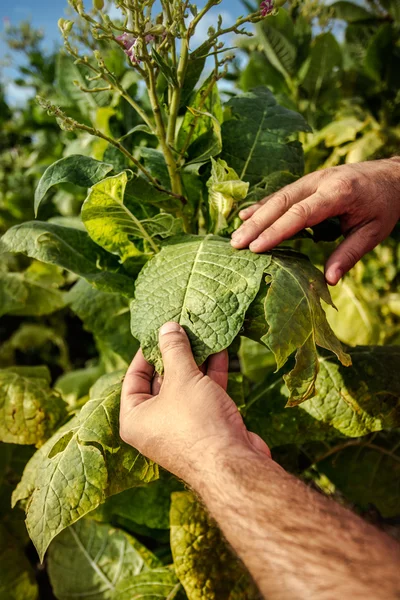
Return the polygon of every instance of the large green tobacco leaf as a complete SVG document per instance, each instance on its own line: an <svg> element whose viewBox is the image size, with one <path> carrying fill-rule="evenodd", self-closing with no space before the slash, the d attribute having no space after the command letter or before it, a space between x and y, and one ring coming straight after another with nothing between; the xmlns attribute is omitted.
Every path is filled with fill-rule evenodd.
<svg viewBox="0 0 400 600"><path fill-rule="evenodd" d="M129 300L124 296L100 291L93 288L84 280L80 280L68 293L66 299L74 313L83 321L85 328L93 334L99 347L103 350L106 348L120 356L128 365L139 348L137 342L132 336L130 330L130 321Z"/></svg>
<svg viewBox="0 0 400 600"><path fill-rule="evenodd" d="M249 184L241 181L236 172L228 166L226 162L220 159L216 161L212 159L212 167L211 176L207 183L209 194L209 207L213 233L218 233L227 227L227 220L235 205L246 198L249 188Z"/></svg>
<svg viewBox="0 0 400 600"><path fill-rule="evenodd" d="M123 443L119 437L119 403L121 383L109 386L109 379L106 375L104 386L98 383L92 389L90 399L77 416L53 436L33 457L27 466L22 479L13 496L13 503L29 500L26 509L27 514L26 523L29 534L37 549L41 559L53 538L64 529L100 505L107 497L144 482L152 481L158 477L157 467L148 461L135 450Z"/></svg>
<svg viewBox="0 0 400 600"><path fill-rule="evenodd" d="M119 292L130 296L133 289L133 283L127 275L122 273L122 269L117 260L92 241L86 232L69 227L65 227L50 223L31 221L11 228L0 238L0 252L21 253L45 263L57 265L79 275L88 281L95 287L106 291Z"/></svg>
<svg viewBox="0 0 400 600"><path fill-rule="evenodd" d="M222 157L238 174L241 179L253 185L260 183L263 179L276 171L288 171L294 175L298 176L302 175L304 166L302 148L300 142L287 140L299 131L311 131L309 126L300 114L278 105L269 89L260 87L246 94L231 99L227 105L233 117L224 122L222 126L223 149Z"/></svg>
<svg viewBox="0 0 400 600"><path fill-rule="evenodd" d="M0 441L8 443L39 446L52 435L55 429L66 416L66 405L59 395L50 386L50 373L46 367L12 367L0 371Z"/></svg>
<svg viewBox="0 0 400 600"><path fill-rule="evenodd" d="M145 266L137 280L134 299L131 305L132 334L140 341L145 356L161 372L163 367L158 344L158 331L166 321L177 321L185 328L191 340L194 354L198 364L202 364L209 356L228 347L239 332L244 320L245 313L258 291L263 273L270 261L270 257L256 254L246 250L238 251L233 249L228 241L214 235L177 237L174 242L168 245Z"/></svg>
<svg viewBox="0 0 400 600"><path fill-rule="evenodd" d="M157 251L157 245L153 240L156 236L163 238L182 232L182 222L168 214L159 214L151 218L143 220L138 219L132 211L124 202L125 191L128 180L127 172L124 172L116 176L107 178L92 187L82 209L82 220L91 238L99 245L109 252L120 256L122 261L142 255L141 251L133 240L144 240L147 244L148 250Z"/></svg>
<svg viewBox="0 0 400 600"><path fill-rule="evenodd" d="M51 265L47 265L38 262L34 262L22 273L8 273L0 272L0 316L7 314L19 316L41 316L50 314L64 307L65 304L62 292L57 288L64 283L64 278L60 275L59 270Z"/></svg>
<svg viewBox="0 0 400 600"><path fill-rule="evenodd" d="M272 262L266 270L270 278L270 285L264 300L262 289L247 317L250 321L250 327L254 327L253 318L258 323L261 341L274 353L278 369L282 368L292 354L296 351L296 366L284 379L290 391L289 405L294 406L315 395L315 383L319 368L317 346L328 349L335 353L341 362L347 366L351 365L351 359L343 350L340 343L330 328L321 305L321 299L327 304L333 304L322 273L312 265L306 257L293 252L275 251L272 256ZM260 316L260 304L263 304L266 324L263 328Z"/></svg>
<svg viewBox="0 0 400 600"><path fill-rule="evenodd" d="M385 347L358 347L350 351L353 367L349 369L337 363L334 357L326 354L318 359L320 368L316 383L317 395L289 411L284 408L287 401L287 392L283 387L279 377L259 385L247 399L246 423L250 430L256 432L272 447L342 437L357 438L372 433L395 428L400 426L400 382L397 373L400 356L400 349L394 345Z"/></svg>
<svg viewBox="0 0 400 600"><path fill-rule="evenodd" d="M157 558L134 538L121 530L115 529L106 524L102 525L87 519L82 520L64 531L50 545L48 561L50 579L56 597L60 600L66 600L72 597L90 598L94 600L121 600L121 598L167 598L174 588L179 589L179 582L169 569L164 569ZM152 587L154 583L158 587L156 595ZM144 579L141 575L147 575Z"/></svg>
<svg viewBox="0 0 400 600"><path fill-rule="evenodd" d="M15 537L9 534L3 525L0 524L0 600L36 600L39 596L39 592L34 572L22 548L20 548Z"/></svg>
<svg viewBox="0 0 400 600"><path fill-rule="evenodd" d="M281 8L277 14L270 17L261 23L259 27L260 33L260 44L270 64L288 80L295 70L296 52L294 33L293 20L286 9Z"/></svg>
<svg viewBox="0 0 400 600"><path fill-rule="evenodd" d="M371 505L375 506L384 518L398 517L400 513L400 470L399 437L398 432L387 436L387 440L382 436L371 442L366 441L357 445L340 449L324 460L318 463L318 470L327 475L345 497L365 510Z"/></svg>
<svg viewBox="0 0 400 600"><path fill-rule="evenodd" d="M90 157L82 155L71 155L57 161L48 167L42 176L36 189L35 194L34 206L36 216L40 205L48 190L55 185L62 183L71 183L86 188L90 187L103 179L109 172L113 170L113 165L103 162L98 161Z"/></svg>
<svg viewBox="0 0 400 600"><path fill-rule="evenodd" d="M171 518L171 545L176 573L186 591L189 600L256 600L260 597L254 586L250 582L250 578L244 570L239 561L231 551L218 528L195 498L190 492L177 492L172 495ZM241 588L243 593L238 593Z"/></svg>
<svg viewBox="0 0 400 600"><path fill-rule="evenodd" d="M326 32L316 37L311 46L309 55L301 73L301 80L304 87L307 91L315 97L320 93L324 85L327 85L336 70L341 67L342 61L342 52L338 42L332 33Z"/></svg>

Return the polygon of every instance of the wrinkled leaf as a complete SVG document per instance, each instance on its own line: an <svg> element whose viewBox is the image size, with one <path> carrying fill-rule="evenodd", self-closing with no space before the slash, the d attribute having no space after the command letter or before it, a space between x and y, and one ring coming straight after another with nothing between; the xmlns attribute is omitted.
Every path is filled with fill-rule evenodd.
<svg viewBox="0 0 400 600"><path fill-rule="evenodd" d="M301 144L296 141L288 141L289 137L299 131L310 131L310 127L301 115L278 105L272 93L266 88L257 88L251 92L231 99L227 105L233 116L222 124L223 149L222 157L238 174L241 179L255 185L276 171L288 171L298 177L303 174L303 154Z"/></svg>
<svg viewBox="0 0 400 600"><path fill-rule="evenodd" d="M90 399L77 416L53 436L31 460L28 464L21 481L13 495L13 503L29 499L26 510L27 514L26 523L29 534L37 549L41 560L51 541L56 535L104 502L107 497L144 482L152 481L158 477L157 467L140 455L137 451L123 443L119 436L119 403L121 383L109 387L97 385L95 389L98 395L94 397L92 389ZM105 385L110 380L106 376Z"/></svg>
<svg viewBox="0 0 400 600"><path fill-rule="evenodd" d="M155 365L158 371L162 372L162 362L158 344L158 330L166 321L177 321L185 328L191 340L195 358L200 365L211 355L230 346L242 326L246 310L254 298L260 285L262 274L269 261L269 257L254 254L247 250L239 251L233 249L228 240L209 235L205 237L195 236L177 237L172 244L168 245L144 267L136 283L135 297L131 305L131 315L132 333L140 342L146 358Z"/></svg>
<svg viewBox="0 0 400 600"><path fill-rule="evenodd" d="M133 283L129 277L121 272L122 268L117 260L93 242L85 232L80 230L49 223L31 221L13 227L6 232L0 240L0 252L22 253L43 262L57 265L81 276L97 288L128 295L132 293Z"/></svg>
<svg viewBox="0 0 400 600"><path fill-rule="evenodd" d="M353 366L349 369L337 363L334 357L325 354L319 358L319 372L316 383L317 396L289 410L285 408L288 394L279 377L259 385L247 398L246 423L250 430L256 432L272 447L342 437L356 438L372 433L399 427L400 385L396 367L399 363L400 351L398 347L373 347L358 347L350 351Z"/></svg>
<svg viewBox="0 0 400 600"><path fill-rule="evenodd" d="M119 590L135 584L137 576L143 573L152 573L151 569L159 569L161 566L157 558L134 538L121 530L115 529L106 524L102 525L88 519L83 519L61 533L52 543L49 550L48 563L50 580L55 594L59 600L66 600L72 597L92 598L96 600L120 600Z"/></svg>
<svg viewBox="0 0 400 600"><path fill-rule="evenodd" d="M259 595L250 582L250 578L235 555L231 551L219 529L190 492L177 492L172 495L171 518L171 545L176 573L186 591L189 600L231 600L238 598L253 600L258 599ZM245 587L246 593L242 595L232 594L238 585ZM247 585L243 585L245 580Z"/></svg>
<svg viewBox="0 0 400 600"><path fill-rule="evenodd" d="M321 299L328 305L332 303L323 275L307 258L295 253L275 252L270 266L267 270L272 280L265 299L264 309L268 330L261 340L274 353L278 369L282 368L292 354L296 351L296 366L284 379L290 391L289 405L293 406L315 395L315 383L319 366L316 346L333 351L345 366L351 365L351 359L343 350L340 343L330 328L321 305Z"/></svg>
<svg viewBox="0 0 400 600"><path fill-rule="evenodd" d="M212 169L211 176L207 183L209 191L209 208L213 232L217 233L227 227L227 220L235 205L246 198L249 188L249 184L241 181L236 172L228 166L226 162L220 159L216 161L212 159Z"/></svg>
<svg viewBox="0 0 400 600"><path fill-rule="evenodd" d="M86 188L90 187L103 179L109 172L113 170L113 165L95 160L89 157L81 155L71 155L57 161L48 167L42 176L35 191L35 202L34 200L35 214L37 215L38 209L48 190L52 187L60 183L71 183Z"/></svg>
<svg viewBox="0 0 400 600"><path fill-rule="evenodd" d="M8 443L39 446L49 437L66 416L66 406L59 394L50 387L50 373L45 367L12 367L0 371L0 441Z"/></svg>

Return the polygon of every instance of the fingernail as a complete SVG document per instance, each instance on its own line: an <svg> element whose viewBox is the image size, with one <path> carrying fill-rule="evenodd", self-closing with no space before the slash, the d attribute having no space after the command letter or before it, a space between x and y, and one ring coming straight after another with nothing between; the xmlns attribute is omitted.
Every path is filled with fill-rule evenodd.
<svg viewBox="0 0 400 600"><path fill-rule="evenodd" d="M240 229L239 229L234 232L233 232L231 237L233 238L231 239L239 240L241 236Z"/></svg>
<svg viewBox="0 0 400 600"><path fill-rule="evenodd" d="M242 219L246 218L246 217L249 212L249 211L245 209L239 212L239 217Z"/></svg>
<svg viewBox="0 0 400 600"><path fill-rule="evenodd" d="M231 239L231 245L234 246L240 246L241 241L239 237L239 239L235 238L236 239Z"/></svg>
<svg viewBox="0 0 400 600"><path fill-rule="evenodd" d="M159 332L160 336L175 332L179 332L183 331L179 323L175 322L170 322L165 324L161 327Z"/></svg>
<svg viewBox="0 0 400 600"><path fill-rule="evenodd" d="M327 271L326 276L326 280L332 285L336 285L340 280L343 276L343 270L339 267L332 267Z"/></svg>

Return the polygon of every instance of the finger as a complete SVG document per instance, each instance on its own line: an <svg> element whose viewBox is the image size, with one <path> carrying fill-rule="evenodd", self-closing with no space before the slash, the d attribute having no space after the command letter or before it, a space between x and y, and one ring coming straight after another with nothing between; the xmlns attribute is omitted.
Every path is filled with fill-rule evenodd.
<svg viewBox="0 0 400 600"><path fill-rule="evenodd" d="M239 214L240 219L244 221L248 219L260 208L265 204L268 199L269 198L267 198L262 201L256 203L240 211Z"/></svg>
<svg viewBox="0 0 400 600"><path fill-rule="evenodd" d="M121 399L121 405L129 399L130 405L134 404L135 405L151 397L151 387L153 378L154 370L153 366L146 361L141 350L139 350L132 362L126 374L122 388Z"/></svg>
<svg viewBox="0 0 400 600"><path fill-rule="evenodd" d="M304 229L320 223L332 215L333 204L318 192L301 202L294 204L291 208L272 225L261 233L250 245L250 249L255 252L263 252L271 249L278 245L283 241L288 239Z"/></svg>
<svg viewBox="0 0 400 600"><path fill-rule="evenodd" d="M266 203L255 211L252 217L245 221L237 231L233 233L231 242L234 247L238 249L248 247L251 242L258 238L261 233L289 210L294 205L300 202L311 195L316 191L319 179L318 174L312 174L312 177L308 176L284 188L267 199Z"/></svg>
<svg viewBox="0 0 400 600"><path fill-rule="evenodd" d="M186 379L200 372L198 367L194 359L189 340L183 328L177 322L168 322L160 329L159 340L160 348L164 364L165 376L177 377L179 379Z"/></svg>
<svg viewBox="0 0 400 600"><path fill-rule="evenodd" d="M222 388L226 391L228 383L228 378L229 358L228 353L226 350L217 354L213 355L209 358L207 374L209 378L210 378Z"/></svg>
<svg viewBox="0 0 400 600"><path fill-rule="evenodd" d="M325 269L325 277L328 284L333 286L337 284L344 275L368 252L375 248L382 240L385 236L377 234L375 223L369 223L348 236L336 249L327 261Z"/></svg>
<svg viewBox="0 0 400 600"><path fill-rule="evenodd" d="M160 392L162 385L163 381L163 377L157 374L154 378L152 384L152 394L155 396L157 396Z"/></svg>

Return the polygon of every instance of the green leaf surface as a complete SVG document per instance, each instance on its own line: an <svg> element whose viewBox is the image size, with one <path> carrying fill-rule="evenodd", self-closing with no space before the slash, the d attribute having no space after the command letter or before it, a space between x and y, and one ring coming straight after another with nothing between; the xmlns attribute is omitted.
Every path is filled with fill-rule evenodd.
<svg viewBox="0 0 400 600"><path fill-rule="evenodd" d="M373 505L384 518L391 518L400 516L400 456L398 450L398 436L393 435L394 439L392 444L393 448L385 442L381 444L379 439L370 445L361 443L357 446L344 448L318 464L318 470L326 475L342 494L349 500L365 510L369 509Z"/></svg>
<svg viewBox="0 0 400 600"><path fill-rule="evenodd" d="M59 395L50 386L50 373L46 368L40 367L12 367L0 371L0 441L8 443L39 446L52 435L55 429L66 416L66 404Z"/></svg>
<svg viewBox="0 0 400 600"><path fill-rule="evenodd" d="M133 288L133 283L127 275L122 273L122 269L117 260L92 241L86 232L68 227L36 221L30 221L13 227L6 232L0 240L0 252L21 253L43 262L60 266L84 278L97 288L107 291L120 292L126 295L132 294Z"/></svg>
<svg viewBox="0 0 400 600"><path fill-rule="evenodd" d="M296 50L293 27L293 21L287 10L281 8L277 14L270 17L263 22L260 27L262 48L268 60L274 68L278 71L288 80L295 70Z"/></svg>
<svg viewBox="0 0 400 600"><path fill-rule="evenodd" d="M28 500L26 524L29 534L37 549L41 560L53 538L62 531L99 506L109 496L144 482L150 482L158 477L157 467L140 455L137 451L123 443L119 437L119 403L121 383L110 386L107 376L102 390L101 383L92 388L90 399L81 410L79 414L53 436L33 457L27 466L22 479L13 495L13 503ZM93 388L99 395L93 396Z"/></svg>
<svg viewBox="0 0 400 600"><path fill-rule="evenodd" d="M234 207L247 196L249 188L249 184L241 181L236 172L228 166L226 162L220 159L216 161L212 159L212 167L211 176L207 183L209 194L209 207L212 224L212 230L216 234L227 227L227 220Z"/></svg>
<svg viewBox="0 0 400 600"><path fill-rule="evenodd" d="M250 583L250 579L239 561L231 551L219 529L190 492L177 492L172 495L171 518L171 545L176 573L184 588L189 600L226 600L243 599L254 600L259 599L259 595L254 586ZM237 594L239 586L243 588L245 593Z"/></svg>
<svg viewBox="0 0 400 600"><path fill-rule="evenodd" d="M289 410L285 408L288 394L279 378L267 381L256 388L247 399L246 423L250 430L259 434L271 447L344 437L355 438L384 430L390 430L400 426L399 408L400 404L400 386L396 365L399 364L400 350L397 346L388 347L369 346L355 348L349 352L354 366L349 369L337 363L334 357L327 354L319 358L319 372L316 383L317 396Z"/></svg>
<svg viewBox="0 0 400 600"><path fill-rule="evenodd" d="M115 529L106 524L101 524L89 519L83 519L78 523L73 525L61 533L52 543L49 550L48 563L50 580L55 594L59 600L66 600L72 597L91 598L95 600L120 600L122 591L128 586L134 588L137 577L143 573L147 573L157 577L152 569L160 570L161 565L157 558L134 538L121 530ZM138 599L143 596L130 596Z"/></svg>
<svg viewBox="0 0 400 600"><path fill-rule="evenodd" d="M274 252L270 267L266 270L272 279L265 301L265 314L269 329L261 339L275 355L278 369L282 368L292 354L296 351L296 366L284 379L290 391L289 405L293 406L315 395L315 383L318 372L317 346L328 349L335 353L341 362L347 366L351 365L351 359L343 350L340 343L330 328L321 305L321 298L328 306L332 301L322 273L312 265L307 258L295 253Z"/></svg>
<svg viewBox="0 0 400 600"><path fill-rule="evenodd" d="M288 171L297 177L303 174L303 155L300 143L295 141L288 141L290 137L299 131L310 131L310 127L300 114L278 105L272 93L266 88L260 87L246 94L231 99L227 105L231 112L232 118L225 121L222 126L223 149L222 157L238 174L241 179L253 185L260 183L263 179L276 171Z"/></svg>
<svg viewBox="0 0 400 600"><path fill-rule="evenodd" d="M344 0L340 0L335 2L330 5L330 9L334 11L334 17L337 19L343 20L349 23L356 23L360 21L363 22L370 20L376 20L376 16L358 4Z"/></svg>
<svg viewBox="0 0 400 600"><path fill-rule="evenodd" d="M379 319L378 313L370 304L364 296L361 286L356 284L355 280L350 275L342 280L338 285L330 290L332 298L337 310L328 306L326 312L328 321L331 326L341 341L351 346L364 345L373 345L379 342L381 330L381 323Z"/></svg>
<svg viewBox="0 0 400 600"><path fill-rule="evenodd" d="M19 546L17 540L11 535L7 531L4 526L0 524L0 600L37 600L39 596L39 592L33 569L24 553L23 549Z"/></svg>
<svg viewBox="0 0 400 600"><path fill-rule="evenodd" d="M132 333L140 342L146 358L161 372L163 367L158 344L158 330L167 321L178 321L186 330L190 338L195 358L200 365L211 355L228 347L239 332L247 309L257 293L263 273L270 260L269 256L258 255L246 250L240 251L234 250L227 240L213 235L177 237L146 265L139 276L136 284L135 297L131 305L131 317Z"/></svg>
<svg viewBox="0 0 400 600"><path fill-rule="evenodd" d="M0 316L7 314L18 316L41 316L51 314L64 307L65 305L63 293L58 289L60 285L64 283L64 278L60 275L59 270L55 267L34 261L23 273L12 273L0 272Z"/></svg>
<svg viewBox="0 0 400 600"><path fill-rule="evenodd" d="M124 172L116 176L105 179L91 188L82 208L82 220L92 240L111 253L118 255L123 262L130 258L139 257L142 253L134 240L144 240L149 251L158 251L158 247L153 238L158 237L165 238L183 231L181 221L168 214L158 214L151 218L140 220L124 202L125 191L128 180L127 173Z"/></svg>
<svg viewBox="0 0 400 600"><path fill-rule="evenodd" d="M302 69L301 74L301 80L302 84L309 94L316 98L327 83L331 79L334 74L336 69L340 68L342 63L342 52L338 42L332 33L326 32L316 37L311 46L309 55L305 65Z"/></svg>
<svg viewBox="0 0 400 600"><path fill-rule="evenodd" d="M61 183L71 183L86 188L90 187L103 179L109 172L113 170L113 165L95 160L89 157L81 155L71 155L57 161L47 168L41 178L36 189L34 202L35 214L37 215L39 207L47 192L52 187Z"/></svg>
<svg viewBox="0 0 400 600"><path fill-rule="evenodd" d="M73 287L67 295L66 300L75 314L83 321L85 328L93 334L95 339L102 348L107 348L118 355L129 365L138 348L137 342L133 337L130 330L130 321L129 300L122 295L103 292L93 288L86 282L81 280Z"/></svg>

